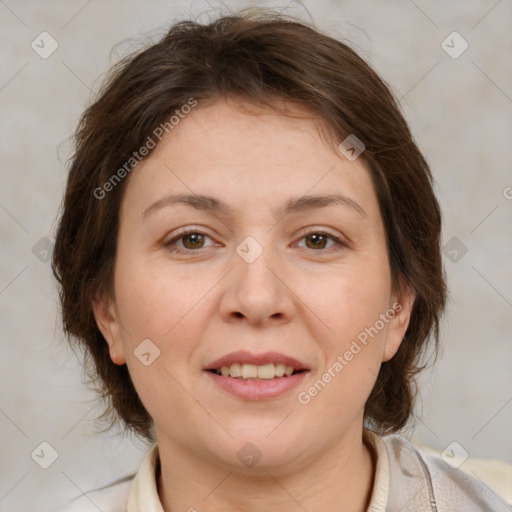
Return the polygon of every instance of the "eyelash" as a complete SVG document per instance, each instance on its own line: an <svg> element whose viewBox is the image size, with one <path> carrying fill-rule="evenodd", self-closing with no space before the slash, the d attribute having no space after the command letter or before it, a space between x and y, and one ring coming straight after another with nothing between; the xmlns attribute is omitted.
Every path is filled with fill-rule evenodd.
<svg viewBox="0 0 512 512"><path fill-rule="evenodd" d="M197 229L189 228L178 234L163 245L171 252L186 254L197 252L205 248L193 249L184 249L173 247L174 243L184 237L191 234L197 234L211 238L207 234L200 231ZM334 252L340 251L349 247L347 242L327 232L316 230L312 230L302 235L301 240L313 234L325 236L335 242L339 247L334 247L335 251ZM321 253L325 251L329 251L334 248L330 248L328 249L310 249L311 251Z"/></svg>

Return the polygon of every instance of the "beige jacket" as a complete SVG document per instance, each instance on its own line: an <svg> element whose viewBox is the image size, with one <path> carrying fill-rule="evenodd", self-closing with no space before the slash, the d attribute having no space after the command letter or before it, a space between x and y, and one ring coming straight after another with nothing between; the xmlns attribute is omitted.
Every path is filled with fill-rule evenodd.
<svg viewBox="0 0 512 512"><path fill-rule="evenodd" d="M374 485L368 512L474 512L511 512L512 507L478 478L461 469L454 469L439 456L419 449L404 437L397 434L380 437L370 431L369 436L377 461ZM158 459L158 447L155 443L144 459L136 475L130 476L115 484L86 494L72 502L63 512L95 512L99 509L103 512L164 512L158 496L155 475L156 466ZM499 474L499 486L503 487L510 478L510 489L512 489L512 466L505 464L506 470Z"/></svg>

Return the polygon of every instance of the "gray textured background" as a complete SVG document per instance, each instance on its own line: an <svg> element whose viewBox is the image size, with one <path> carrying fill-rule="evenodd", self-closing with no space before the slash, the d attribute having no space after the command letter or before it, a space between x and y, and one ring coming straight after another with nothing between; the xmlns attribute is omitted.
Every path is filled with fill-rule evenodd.
<svg viewBox="0 0 512 512"><path fill-rule="evenodd" d="M63 340L58 317L56 292L48 261L44 261L44 237L52 238L64 184L69 147L66 142L100 77L118 57L148 37L160 34L170 23L219 8L220 2L208 2L58 0L45 2L0 0L1 67L0 71L1 151L0 226L3 249L0 255L1 352L0 425L1 431L0 512L50 511L75 496L135 471L147 449L142 443L112 434L94 435L94 397L81 382L81 368ZM435 174L444 215L445 262L452 298L443 326L443 358L421 378L422 410L412 439L441 450L456 439L473 457L496 458L511 462L512 386L512 96L512 4L510 0L461 1L304 1L319 28L336 37L346 38L390 83ZM45 471L30 456L43 440L50 443L60 455ZM458 58L451 58L440 44L455 30L470 44ZM44 60L30 46L44 30L58 42L57 50ZM305 9L293 1L286 12L308 18ZM454 53L462 47L453 37L446 42ZM234 10L250 3L229 1L224 4ZM285 8L285 3L257 3ZM461 244L468 249L462 258Z"/></svg>

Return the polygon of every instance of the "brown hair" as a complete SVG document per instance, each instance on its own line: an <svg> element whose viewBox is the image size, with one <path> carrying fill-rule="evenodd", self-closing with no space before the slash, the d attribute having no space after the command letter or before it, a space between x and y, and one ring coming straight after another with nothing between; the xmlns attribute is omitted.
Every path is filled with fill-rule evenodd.
<svg viewBox="0 0 512 512"><path fill-rule="evenodd" d="M330 140L337 145L352 133L366 146L361 156L369 169L376 191L386 232L390 265L394 286L408 283L416 295L409 326L399 349L392 359L382 364L376 383L365 405L365 425L381 434L399 431L411 417L417 390L414 376L426 366L419 364L428 340L433 340L436 356L439 342L439 325L446 299L446 288L440 249L441 212L433 190L433 180L428 165L415 143L393 95L379 76L346 44L297 19L270 11L246 10L226 15L208 24L186 21L175 23L160 41L127 57L114 66L97 99L83 114L75 134L75 147L62 206L52 263L53 273L58 281L64 332L85 350L85 370L109 404L101 417L111 418L110 429L120 418L127 428L153 442L152 420L139 398L125 365L115 365L110 359L107 344L96 324L91 305L94 296L112 293L120 203L129 176L110 187L107 198L98 199L98 191L133 155L162 123L166 123L174 112L193 98L200 102L235 98L279 111L278 100L298 102L307 107L328 129Z"/></svg>

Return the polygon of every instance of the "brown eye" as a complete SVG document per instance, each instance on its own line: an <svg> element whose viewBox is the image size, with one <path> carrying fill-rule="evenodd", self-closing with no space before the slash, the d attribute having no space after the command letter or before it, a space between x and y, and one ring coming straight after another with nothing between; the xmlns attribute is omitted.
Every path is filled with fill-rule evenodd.
<svg viewBox="0 0 512 512"><path fill-rule="evenodd" d="M306 240L311 242L311 246L309 246L307 242L306 245L310 248L316 249L317 248L324 249L327 242L328 237L324 235L315 233L305 237Z"/></svg>
<svg viewBox="0 0 512 512"><path fill-rule="evenodd" d="M184 240L183 244L186 249L194 249L201 248L202 243L204 243L204 238L202 234L198 233L189 233L191 234L182 235L180 238ZM186 241L190 241L187 244Z"/></svg>
<svg viewBox="0 0 512 512"><path fill-rule="evenodd" d="M314 231L309 233L304 236L301 240L306 240L305 244L307 249L315 250L319 251L326 250L333 248L335 251L347 247L347 244L341 239L335 236L325 232ZM332 241L335 243L329 247L326 247L330 239Z"/></svg>
<svg viewBox="0 0 512 512"><path fill-rule="evenodd" d="M205 239L211 239L210 237L196 230L189 230L181 233L163 245L171 252L180 252L185 253L189 251L195 251L209 247L204 245L205 243Z"/></svg>

